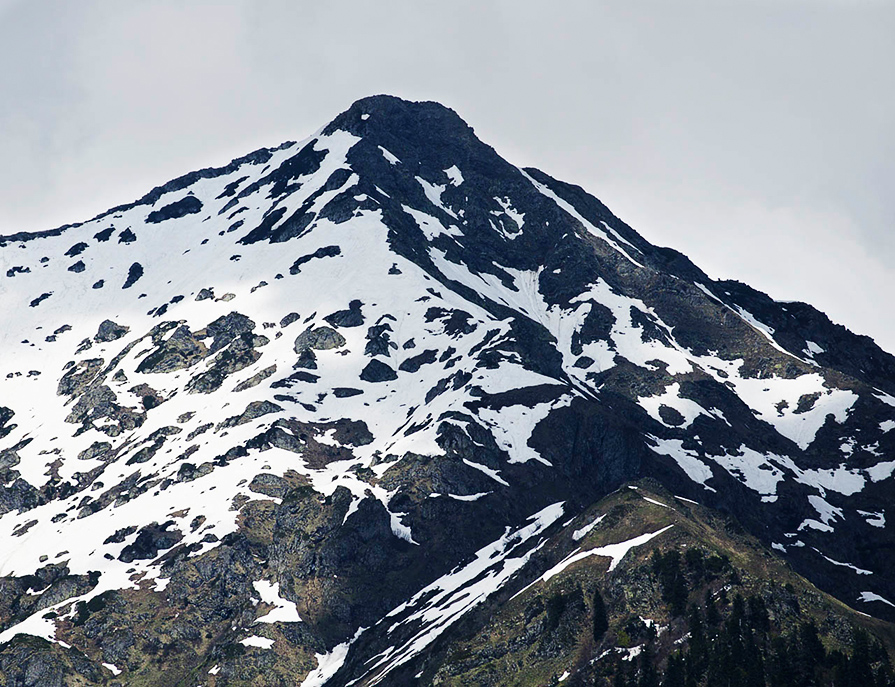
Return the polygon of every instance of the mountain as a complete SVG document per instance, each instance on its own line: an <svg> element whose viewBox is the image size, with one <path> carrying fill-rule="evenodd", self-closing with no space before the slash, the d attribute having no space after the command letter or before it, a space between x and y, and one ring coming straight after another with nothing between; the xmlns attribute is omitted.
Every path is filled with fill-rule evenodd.
<svg viewBox="0 0 895 687"><path fill-rule="evenodd" d="M895 358L804 303L780 303L738 282L713 281L679 252L651 245L581 188L506 162L448 107L378 96L358 101L308 140L260 150L221 167L187 174L82 224L0 237L0 484L0 684L259 685L540 684L634 679L699 664L688 654L711 607L738 647L746 628L768 679L788 659L787 638L807 637L819 679L876 670L885 685L886 651L895 648L894 534L885 512L895 500Z"/></svg>

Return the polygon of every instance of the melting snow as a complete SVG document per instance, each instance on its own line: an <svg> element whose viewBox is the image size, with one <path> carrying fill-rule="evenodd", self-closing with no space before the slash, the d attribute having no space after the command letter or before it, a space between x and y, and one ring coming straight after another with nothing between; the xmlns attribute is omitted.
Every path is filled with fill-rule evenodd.
<svg viewBox="0 0 895 687"><path fill-rule="evenodd" d="M873 482L877 482L890 478L895 470L895 461L885 461L868 468L865 471Z"/></svg>
<svg viewBox="0 0 895 687"><path fill-rule="evenodd" d="M441 197L446 189L445 185L439 185L433 184L420 177L415 177L417 181L422 187L426 196L431 203L453 217L457 217L453 211L444 205Z"/></svg>
<svg viewBox="0 0 895 687"><path fill-rule="evenodd" d="M378 146L382 154L388 162L392 165L396 165L401 161L397 157L381 146Z"/></svg>
<svg viewBox="0 0 895 687"><path fill-rule="evenodd" d="M240 641L240 643L246 646L255 647L267 650L273 646L275 640L258 636L251 636Z"/></svg>
<svg viewBox="0 0 895 687"><path fill-rule="evenodd" d="M558 564L543 574L540 579L545 582L565 569L573 563L595 555L612 558L607 572L612 572L630 550L644 544L674 526L669 525L657 531L644 534L626 541L621 542L584 551L577 550L568 556Z"/></svg>
<svg viewBox="0 0 895 687"><path fill-rule="evenodd" d="M859 510L856 512L865 517L865 520L869 525L880 528L884 528L886 523L885 512L871 512Z"/></svg>
<svg viewBox="0 0 895 687"><path fill-rule="evenodd" d="M464 179L460 171L455 164L444 171L453 186L458 186L463 183Z"/></svg>
<svg viewBox="0 0 895 687"><path fill-rule="evenodd" d="M591 522L583 527L574 531L572 537L574 541L579 541L589 534L607 515L603 514L597 517Z"/></svg>
<svg viewBox="0 0 895 687"><path fill-rule="evenodd" d="M483 497L488 495L493 492L483 492L470 495L463 495L447 494L447 496L453 499L460 501L466 501L468 502L475 501Z"/></svg>
<svg viewBox="0 0 895 687"><path fill-rule="evenodd" d="M848 563L844 563L833 559L825 555L816 548L812 547L819 555L831 564L842 567L846 567L851 569L860 575L869 575L873 574L872 571L867 570L859 568L853 565Z"/></svg>
<svg viewBox="0 0 895 687"><path fill-rule="evenodd" d="M498 471L481 464L470 461L464 458L463 463L473 468L482 472L492 479L505 486L510 486L500 475Z"/></svg>
<svg viewBox="0 0 895 687"><path fill-rule="evenodd" d="M322 687L342 666L347 656L351 646L367 628L359 628L351 640L336 646L329 652L325 654L316 654L317 666L301 683L298 687Z"/></svg>
<svg viewBox="0 0 895 687"><path fill-rule="evenodd" d="M42 638L50 642L56 641L55 636L56 626L54 620L42 617L52 609L44 609L34 614L23 621L7 629L0 634L0 644L3 644L13 639L16 635L21 634L31 635Z"/></svg>
<svg viewBox="0 0 895 687"><path fill-rule="evenodd" d="M537 424L547 417L553 410L568 406L571 402L572 396L563 396L558 399L536 405L531 408L521 405L505 406L497 410L486 408L479 409L478 414L493 435L498 446L510 454L509 463L522 463L534 460L550 465L549 461L540 456L537 451L528 444L529 439Z"/></svg>
<svg viewBox="0 0 895 687"><path fill-rule="evenodd" d="M301 622L295 603L282 598L279 593L279 583L272 583L262 580L253 582L253 586L260 596L262 602L275 606L276 608L265 615L256 619L254 623L295 622Z"/></svg>
<svg viewBox="0 0 895 687"><path fill-rule="evenodd" d="M649 439L656 444L650 448L658 454L671 457L686 474L692 480L710 491L715 491L705 483L713 476L711 468L700 459L695 451L683 448L683 441L675 439L660 439L650 435Z"/></svg>
<svg viewBox="0 0 895 687"><path fill-rule="evenodd" d="M678 411L684 417L684 423L680 426L687 429L699 415L713 416L695 401L679 396L680 384L676 382L666 388L663 393L655 396L643 397L638 398L638 404L645 409L652 418L666 426L671 426L663 420L659 412L661 406L668 406Z"/></svg>
<svg viewBox="0 0 895 687"><path fill-rule="evenodd" d="M398 627L413 628L413 633L410 638L386 650L368 662L372 666L367 674L376 676L369 684L377 684L393 669L405 663L431 643L452 624L499 589L525 564L540 545L531 548L527 543L539 535L563 515L563 503L556 503L531 516L529 525L508 533L476 553L473 561L452 571L421 590L408 601L389 612L385 618L395 618L409 611L409 615L399 620L388 630L392 634Z"/></svg>
<svg viewBox="0 0 895 687"><path fill-rule="evenodd" d="M872 602L876 601L884 603L895 608L895 604L881 596L875 593L868 591L864 591L859 595L858 600L865 602Z"/></svg>

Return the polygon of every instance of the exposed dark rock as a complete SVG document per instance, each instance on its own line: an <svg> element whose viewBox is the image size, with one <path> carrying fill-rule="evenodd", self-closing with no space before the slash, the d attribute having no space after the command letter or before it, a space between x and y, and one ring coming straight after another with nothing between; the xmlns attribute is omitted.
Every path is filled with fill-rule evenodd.
<svg viewBox="0 0 895 687"><path fill-rule="evenodd" d="M147 384L143 383L130 388L129 391L140 398L143 406L147 411L158 406L166 400L163 395L153 389Z"/></svg>
<svg viewBox="0 0 895 687"><path fill-rule="evenodd" d="M221 429L238 426L244 424L264 415L282 411L282 407L274 403L267 401L252 401L240 415L230 417L223 421L217 428Z"/></svg>
<svg viewBox="0 0 895 687"><path fill-rule="evenodd" d="M13 410L6 407L0 406L0 440L7 435L17 426L8 424L14 415L15 414Z"/></svg>
<svg viewBox="0 0 895 687"><path fill-rule="evenodd" d="M207 356L209 352L204 343L200 340L185 326L181 324L167 340L163 342L153 351L144 357L138 366L137 371L143 373L165 373L187 368Z"/></svg>
<svg viewBox="0 0 895 687"><path fill-rule="evenodd" d="M317 375L312 374L302 370L298 370L284 379L279 380L271 384L271 388L277 389L284 388L291 388L294 382L315 383L321 378Z"/></svg>
<svg viewBox="0 0 895 687"><path fill-rule="evenodd" d="M187 436L187 441L191 441L197 436L207 431L213 427L213 423L206 423L201 425L195 429L190 432Z"/></svg>
<svg viewBox="0 0 895 687"><path fill-rule="evenodd" d="M390 367L377 359L372 359L361 372L360 377L363 381L372 382L382 382L397 379L397 373Z"/></svg>
<svg viewBox="0 0 895 687"><path fill-rule="evenodd" d="M94 341L99 342L110 342L121 338L129 332L130 328L126 326L120 325L108 319L102 322L99 326L97 333L94 337Z"/></svg>
<svg viewBox="0 0 895 687"><path fill-rule="evenodd" d="M685 423L685 417L677 410L664 404L659 407L658 412L663 421L667 424L673 426L679 426Z"/></svg>
<svg viewBox="0 0 895 687"><path fill-rule="evenodd" d="M143 276L143 267L139 263L135 262L129 268L127 277L121 289L128 289Z"/></svg>
<svg viewBox="0 0 895 687"><path fill-rule="evenodd" d="M313 329L309 327L296 338L294 346L295 352L300 354L308 350L328 350L343 347L346 343L345 338L331 327L322 326Z"/></svg>
<svg viewBox="0 0 895 687"><path fill-rule="evenodd" d="M156 523L141 528L134 542L124 548L118 558L126 564L135 560L142 560L155 558L160 551L171 548L183 538L183 534L175 528L168 530L174 525L174 521L168 521L160 526Z"/></svg>
<svg viewBox="0 0 895 687"><path fill-rule="evenodd" d="M294 275L299 273L302 265L316 258L333 257L341 255L341 250L339 246L333 245L320 248L311 254L300 257L293 263L289 270L290 274Z"/></svg>
<svg viewBox="0 0 895 687"><path fill-rule="evenodd" d="M142 424L145 418L144 414L133 409L125 408L118 404L116 395L107 385L100 384L90 386L79 396L70 413L66 418L66 422L77 424L82 424L84 429L91 424L104 419L111 420L113 424L102 424L101 431L110 436L117 436L123 431L134 428Z"/></svg>
<svg viewBox="0 0 895 687"><path fill-rule="evenodd" d="M300 314L292 312L284 316L280 321L280 327L284 328L296 321L300 319Z"/></svg>
<svg viewBox="0 0 895 687"><path fill-rule="evenodd" d="M213 354L237 338L253 331L256 324L248 317L238 312L233 312L219 318L205 327L206 336L214 337L209 353Z"/></svg>
<svg viewBox="0 0 895 687"><path fill-rule="evenodd" d="M104 540L103 544L119 543L123 543L126 538L137 531L137 526L127 526L116 531Z"/></svg>
<svg viewBox="0 0 895 687"><path fill-rule="evenodd" d="M234 388L234 392L240 392L257 386L260 382L274 374L277 370L277 365L273 365L266 368L257 373L250 378L238 384Z"/></svg>
<svg viewBox="0 0 895 687"><path fill-rule="evenodd" d="M463 310L448 310L438 307L431 307L426 312L425 317L427 322L431 322L437 319L443 320L444 332L452 336L456 336L473 332L476 328L475 324L469 322L471 315Z"/></svg>
<svg viewBox="0 0 895 687"><path fill-rule="evenodd" d="M659 684L636 672L694 655L689 607L704 616L714 607L720 618L707 630L714 657L735 643L728 637L766 616L769 626L754 647L791 647L804 618L816 619L825 656L847 651L861 626L892 642L884 622L854 614L804 581L793 567L845 601L884 617L884 601L855 601L864 589L895 599L888 571L892 540L882 508L895 497L879 466L895 448L891 405L880 393L895 393L895 359L827 321L807 306L776 303L742 285L712 282L682 255L650 245L582 190L530 169L524 175L477 139L455 113L432 103L409 104L392 98L362 100L329 127L356 136L345 162L298 208L288 197L319 170L326 148L312 140L285 163L195 188L220 196L221 216L195 220L194 257L240 213L258 226L240 240L243 293L265 279L266 292L243 299L246 314L231 312L197 331L195 321L154 321L109 361L82 355L102 339L83 339L72 358L10 370L11 388L42 386L52 374L63 397L50 400L77 425L64 434L53 423L21 429L34 410L12 396L0 407L0 434L13 432L15 447L0 447L0 513L38 509L19 518L10 546L29 540L49 521L93 525L89 515L107 508L115 523L96 555L136 563L126 590L68 602L97 584L96 575L71 575L61 562L74 555L49 546L44 561L60 560L32 575L0 579L0 630L26 619L36 608L54 609L58 639L77 649L21 637L0 648L0 684L115 684L103 661L124 670L119 683L301 685L318 658L355 638L332 687L376 681L377 656L398 656L426 631L425 623L451 609L469 608L458 622L428 627L445 631L377 684ZM257 240L279 244L376 209L395 257L373 266L389 285L427 281L392 305L342 279L347 246L288 248L255 273ZM732 361L743 361L740 373L769 384L819 373L821 391L775 401L778 416L823 408L828 391L849 391L858 399L840 418L828 417L807 451L771 427L772 417L759 417L737 394ZM228 282L210 269L200 282L171 283L148 295L154 316L223 312L231 293L201 306L178 303L172 292L215 298L201 283ZM269 608L257 602L261 580L296 604L302 623L255 623ZM658 420L638 402L677 385L681 397L705 409L688 425L671 400L658 408ZM609 557L575 555L674 525L609 566ZM308 308L294 344L297 361L280 362L287 340L262 348L301 317L291 312L277 327L272 320L292 307ZM776 343L801 358L810 340L819 368L779 351L735 311L739 306L774 329ZM849 495L810 484L811 476L849 471L864 487ZM205 171L171 182L140 201L151 206L223 171ZM270 278L295 260L294 288L309 290L268 310L262 302L289 283ZM327 297L360 298L316 327L315 288ZM443 575L496 591L485 599L441 583L437 592L418 594ZM562 518L530 540L532 514L562 502ZM695 364L686 372L660 358L711 352L719 368ZM121 506L140 497L152 514L153 493L162 496L151 527ZM454 232L423 232L406 208L425 211ZM774 501L750 487L749 463L769 484L780 474ZM363 355L337 327L366 326ZM808 497L821 496L830 509L825 532ZM152 387L121 368L168 375ZM467 286L437 266L451 263L473 277ZM335 482L282 469L342 472ZM85 462L66 465L68 434ZM239 642L250 635L274 640L271 650ZM364 390L342 385L363 366ZM58 354L89 332L43 350ZM828 662L816 675L819 683L840 668ZM621 346L620 328L630 317L633 333ZM758 600L735 613L736 595ZM437 205L419 179L440 188ZM169 497L188 492L196 499L172 505ZM270 150L242 164L269 164ZM509 219L504 207L524 213L524 223ZM350 413L375 419L371 426L343 416ZM441 450L416 456L433 438ZM147 418L158 418L147 432L134 432ZM18 474L42 474L37 488ZM650 354L629 360L628 345ZM323 269L339 262L339 281Z"/></svg>
<svg viewBox="0 0 895 687"><path fill-rule="evenodd" d="M223 347L215 356L209 368L192 379L187 385L187 390L193 393L210 393L218 389L229 375L253 364L259 359L261 354L255 349L270 342L266 337L254 335L251 330L246 331L242 328L250 325L253 329L255 324L243 316L232 318L228 317L216 321L218 325L214 332L209 330L209 334L215 337L212 351L218 342ZM238 331L242 331L233 338L229 337Z"/></svg>
<svg viewBox="0 0 895 687"><path fill-rule="evenodd" d="M215 198L217 200L227 197L233 196L240 184L248 178L247 176L243 176L230 183L225 187L224 191Z"/></svg>
<svg viewBox="0 0 895 687"><path fill-rule="evenodd" d="M360 300L352 300L349 304L349 309L338 311L323 318L330 324L335 327L355 327L363 325L364 319L361 309L363 304Z"/></svg>
<svg viewBox="0 0 895 687"><path fill-rule="evenodd" d="M390 324L386 323L375 325L369 328L366 335L367 341L364 353L369 356L379 356L389 357L391 348L396 346L391 342L389 333L392 329Z"/></svg>
<svg viewBox="0 0 895 687"><path fill-rule="evenodd" d="M179 200L164 206L160 209L149 213L145 221L151 223L159 223L167 220L180 218L190 214L195 214L201 211L203 206L200 200L194 196L189 195Z"/></svg>
<svg viewBox="0 0 895 687"><path fill-rule="evenodd" d="M104 460L111 459L110 452L112 448L112 444L108 442L97 441L92 444L78 454L78 460L91 460L97 458Z"/></svg>
<svg viewBox="0 0 895 687"><path fill-rule="evenodd" d="M126 465L139 464L145 463L152 459L164 443L164 439L160 439L134 452L134 454L127 460Z"/></svg>
<svg viewBox="0 0 895 687"><path fill-rule="evenodd" d="M29 304L30 307L37 307L42 302L51 296L53 292L45 292L36 298L32 300Z"/></svg>
<svg viewBox="0 0 895 687"><path fill-rule="evenodd" d="M293 366L296 369L302 368L309 369L317 369L317 363L316 354L309 348L302 350L297 360Z"/></svg>
<svg viewBox="0 0 895 687"><path fill-rule="evenodd" d="M86 387L98 376L103 367L104 361L101 357L79 361L62 376L57 387L57 395L75 396L81 394Z"/></svg>
<svg viewBox="0 0 895 687"><path fill-rule="evenodd" d="M345 398L354 396L359 395L363 393L363 391L359 389L343 387L334 387L333 392L334 396L338 398Z"/></svg>
<svg viewBox="0 0 895 687"><path fill-rule="evenodd" d="M127 228L119 234L118 242L120 243L129 244L134 242L138 239L130 228Z"/></svg>
<svg viewBox="0 0 895 687"><path fill-rule="evenodd" d="M428 349L417 355L406 359L399 365L399 370L412 373L418 371L422 365L434 363L437 357L438 351L432 349Z"/></svg>
<svg viewBox="0 0 895 687"><path fill-rule="evenodd" d="M78 242L72 246L63 254L67 257L74 257L79 255L88 248L88 244L83 242Z"/></svg>

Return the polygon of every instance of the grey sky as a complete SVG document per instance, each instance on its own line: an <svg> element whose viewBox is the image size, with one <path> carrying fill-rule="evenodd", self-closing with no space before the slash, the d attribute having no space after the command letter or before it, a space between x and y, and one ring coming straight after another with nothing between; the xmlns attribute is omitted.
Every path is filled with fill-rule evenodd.
<svg viewBox="0 0 895 687"><path fill-rule="evenodd" d="M291 0L200 1L0 0L0 233L47 228L90 217L111 206L134 199L158 183L199 167L221 164L252 149L308 136L356 99L376 92L443 102L457 110L487 142L515 164L534 166L588 189L649 240L682 250L714 277L741 279L779 299L809 300L837 321L895 351L895 322L889 301L895 278L895 2L864 0L657 0L605 2L454 1L310 2Z"/></svg>

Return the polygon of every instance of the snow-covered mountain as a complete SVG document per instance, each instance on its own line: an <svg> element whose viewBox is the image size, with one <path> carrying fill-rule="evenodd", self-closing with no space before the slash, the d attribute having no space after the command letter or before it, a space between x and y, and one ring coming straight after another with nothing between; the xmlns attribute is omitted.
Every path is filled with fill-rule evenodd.
<svg viewBox="0 0 895 687"><path fill-rule="evenodd" d="M895 619L891 509L895 494L895 358L802 303L778 303L740 283L712 281L683 255L648 243L584 190L502 160L455 113L440 105L379 96L359 101L314 136L181 177L83 224L0 237L0 576L0 641L20 665L24 636L41 637L56 647L43 658L92 684L127 671L127 684L155 684L151 666L180 671L196 684L242 684L233 666L250 664L220 647L238 647L290 685L382 684L429 652L472 610L511 584L524 586L556 564L536 554L547 538L565 527L580 533L584 510L627 482L650 476L675 494L726 514L807 579L864 614ZM612 571L630 547L660 533L644 530L610 553ZM58 649L75 645L85 664Z"/></svg>

